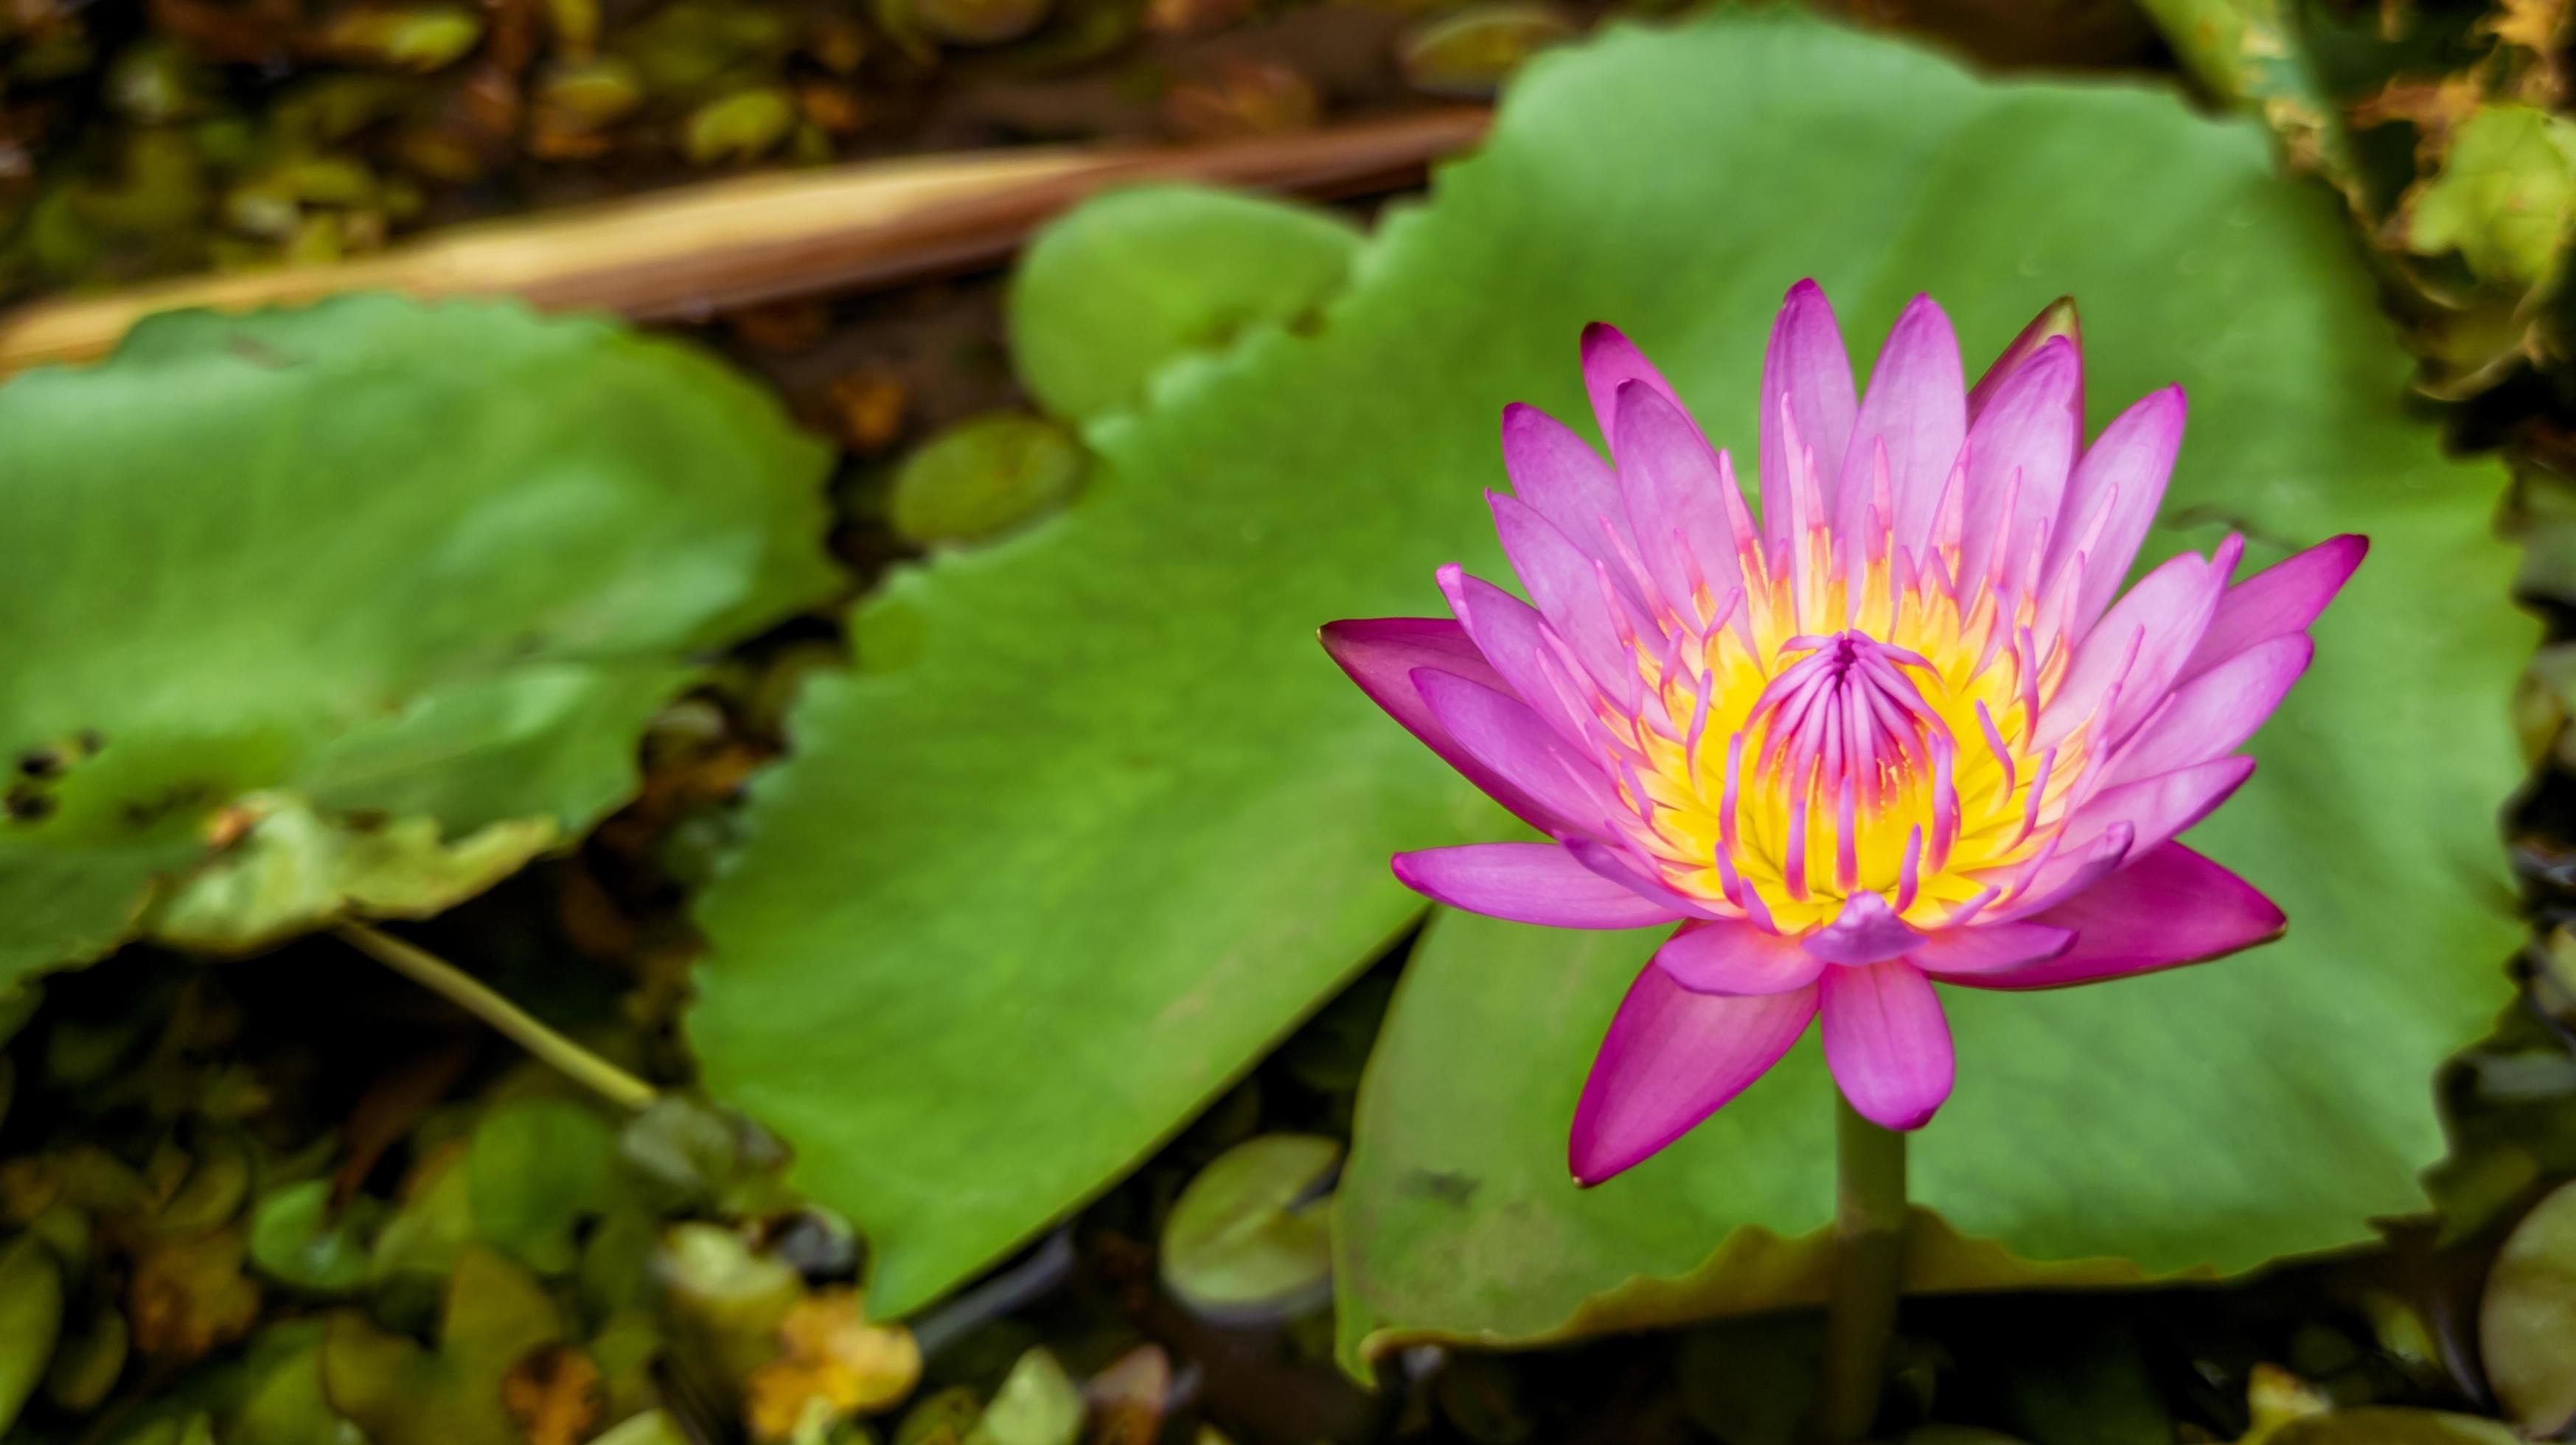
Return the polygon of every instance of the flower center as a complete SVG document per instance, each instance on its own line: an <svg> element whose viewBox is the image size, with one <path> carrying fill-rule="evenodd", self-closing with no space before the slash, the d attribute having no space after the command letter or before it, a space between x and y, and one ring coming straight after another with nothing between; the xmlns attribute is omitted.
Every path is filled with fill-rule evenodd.
<svg viewBox="0 0 2576 1445"><path fill-rule="evenodd" d="M1793 934L1832 921L1850 896L1873 892L1917 926L1932 927L1981 906L2047 846L2087 757L2085 731L2042 739L2044 705L2064 673L2062 650L2036 646L2026 619L1999 613L1992 600L1962 610L1953 587L1936 574L1899 586L1883 562L1831 591L1796 592L1758 579L1728 614L1638 656L1649 696L1635 729L1623 789L1642 826L1633 837L1673 886Z"/></svg>

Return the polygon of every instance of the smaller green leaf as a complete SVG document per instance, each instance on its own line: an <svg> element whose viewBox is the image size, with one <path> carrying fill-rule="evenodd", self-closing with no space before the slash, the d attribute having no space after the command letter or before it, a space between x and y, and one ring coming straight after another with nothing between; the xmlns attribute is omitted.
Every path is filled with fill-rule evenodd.
<svg viewBox="0 0 2576 1445"><path fill-rule="evenodd" d="M838 586L819 548L827 454L765 395L706 355L591 319L541 318L516 305L352 295L304 308L237 315L177 311L149 318L97 366L28 370L0 386L0 460L13 503L0 607L18 623L0 643L0 756L15 763L0 861L0 979L95 959L144 929L186 947L241 952L350 909L414 916L452 903L608 813L636 788L635 737L711 648L768 625ZM289 207L368 180L337 161L298 165Z"/></svg>
<svg viewBox="0 0 2576 1445"><path fill-rule="evenodd" d="M576 1259L573 1234L582 1217L608 1207L615 1194L616 1137L612 1128L591 1109L568 1100L541 1097L510 1100L497 1106L476 1126L466 1162L477 1235L544 1275L570 1270Z"/></svg>
<svg viewBox="0 0 2576 1445"><path fill-rule="evenodd" d="M2415 189L2408 199L2406 245L2424 255L2456 249L2473 273L2488 281L2523 289L2536 286L2552 274L2572 215L2576 217L2576 123L2529 106L2498 105L2481 108L2455 132L2438 174Z"/></svg>
<svg viewBox="0 0 2576 1445"><path fill-rule="evenodd" d="M1479 5L1435 19L1409 35L1400 45L1399 62L1408 83L1418 90L1445 96L1480 98L1494 94L1514 71L1540 50L1574 38L1579 30L1568 18L1548 6L1505 0L1501 3Z"/></svg>
<svg viewBox="0 0 2576 1445"><path fill-rule="evenodd" d="M1081 1431L1085 1407L1081 1392L1052 1354L1041 1346L1022 1355L996 1392L974 1429L967 1434L964 1445L1072 1445Z"/></svg>
<svg viewBox="0 0 2576 1445"><path fill-rule="evenodd" d="M1326 212L1200 187L1173 185L1119 190L1088 202L1045 230L1030 246L1012 283L1007 319L1016 372L1029 393L1053 415L1084 421L1143 401L1151 375L1182 354L1223 347L1251 327L1284 324L1314 311L1342 288L1363 240L1355 228Z"/></svg>
<svg viewBox="0 0 2576 1445"><path fill-rule="evenodd" d="M631 1417L593 1438L588 1445L689 1445L689 1438L666 1411L655 1409Z"/></svg>
<svg viewBox="0 0 2576 1445"><path fill-rule="evenodd" d="M1236 1145L1203 1169L1182 1192L1163 1231L1161 1276L1172 1293L1197 1313L1220 1319L1294 1314L1322 1301L1329 1293L1331 1277L1330 1194L1323 1188L1342 1157L1339 1141L1319 1135L1269 1134Z"/></svg>
<svg viewBox="0 0 2576 1445"><path fill-rule="evenodd" d="M238 954L266 946L347 913L400 918L425 917L493 885L557 843L561 830L550 816L503 820L457 840L442 840L436 819L410 816L365 829L322 818L305 799L272 792L244 798L235 808L240 816L255 819L242 837L155 904L144 919L144 930L158 941L184 949Z"/></svg>
<svg viewBox="0 0 2576 1445"><path fill-rule="evenodd" d="M2271 1433L2264 1445L2521 1445L2520 1437L2497 1422L2473 1416L2438 1411L2387 1407L2369 1407L2314 1415L2290 1421Z"/></svg>
<svg viewBox="0 0 2576 1445"><path fill-rule="evenodd" d="M236 1135L215 1132L204 1139L177 1186L153 1214L150 1229L163 1237L190 1237L215 1230L233 1222L248 1197L252 1180L252 1161L247 1145Z"/></svg>
<svg viewBox="0 0 2576 1445"><path fill-rule="evenodd" d="M80 1332L65 1337L47 1371L45 1384L48 1400L63 1410L82 1414L96 1407L114 1387L130 1355L131 1335L124 1315L111 1307L100 1309Z"/></svg>
<svg viewBox="0 0 2576 1445"><path fill-rule="evenodd" d="M1058 425L1040 418L1010 413L994 413L968 419L942 431L905 459L892 484L891 521L898 534L919 545L977 541L1005 532L1064 502L1078 486L1089 462L1079 442Z"/></svg>
<svg viewBox="0 0 2576 1445"><path fill-rule="evenodd" d="M923 31L949 44L976 46L1000 44L1025 36L1046 19L1052 7L1050 0L909 0L902 6Z"/></svg>
<svg viewBox="0 0 2576 1445"><path fill-rule="evenodd" d="M690 1343L729 1377L744 1377L777 1355L776 1328L805 1293L799 1272L781 1260L754 1252L736 1233L714 1224L692 1222L675 1225L666 1232L655 1270L664 1282L674 1316L693 1337Z"/></svg>
<svg viewBox="0 0 2576 1445"><path fill-rule="evenodd" d="M796 118L795 100L785 90L775 87L759 87L724 96L701 105L688 116L682 128L682 147L691 161L700 165L754 160L772 150L793 128Z"/></svg>
<svg viewBox="0 0 2576 1445"><path fill-rule="evenodd" d="M319 1321L306 1320L271 1328L254 1344L250 1365L255 1378L223 1426L223 1445L370 1445L357 1427L333 1412L324 1393L321 1365L322 1328Z"/></svg>
<svg viewBox="0 0 2576 1445"><path fill-rule="evenodd" d="M364 1285L371 1275L370 1248L384 1208L374 1197L360 1194L335 1209L331 1180L317 1179L292 1184L264 1196L255 1208L249 1239L250 1259L261 1274L280 1282L321 1295L346 1294Z"/></svg>
<svg viewBox="0 0 2576 1445"><path fill-rule="evenodd" d="M22 981L0 986L0 1045L5 1045L33 1016L44 998L41 986L32 981Z"/></svg>
<svg viewBox="0 0 2576 1445"><path fill-rule="evenodd" d="M961 1441L982 1416L983 1402L970 1386L952 1386L921 1397L905 1412L892 1434L892 1445L940 1445L947 1441Z"/></svg>
<svg viewBox="0 0 2576 1445"><path fill-rule="evenodd" d="M0 1434L5 1434L47 1369L55 1349L63 1309L63 1284L58 1264L42 1242L32 1235L23 1235L0 1252Z"/></svg>
<svg viewBox="0 0 2576 1445"><path fill-rule="evenodd" d="M561 1340L564 1323L554 1303L530 1275L494 1251L477 1247L464 1251L448 1284L436 1350L426 1349L408 1337L383 1332L361 1312L346 1309L330 1319L321 1349L323 1389L333 1408L357 1425L375 1445L522 1445L522 1437L503 1406L501 1378L525 1354Z"/></svg>
<svg viewBox="0 0 2576 1445"><path fill-rule="evenodd" d="M2480 1308L2480 1347L2490 1382L2509 1416L2530 1436L2557 1436L2576 1422L2576 1183L2561 1186L2540 1201L2506 1239L2489 1274Z"/></svg>
<svg viewBox="0 0 2576 1445"><path fill-rule="evenodd" d="M370 1281L377 1286L445 1278L462 1252L477 1238L473 1196L463 1149L455 1149L430 1159L417 1169L394 1213L378 1234L370 1254Z"/></svg>

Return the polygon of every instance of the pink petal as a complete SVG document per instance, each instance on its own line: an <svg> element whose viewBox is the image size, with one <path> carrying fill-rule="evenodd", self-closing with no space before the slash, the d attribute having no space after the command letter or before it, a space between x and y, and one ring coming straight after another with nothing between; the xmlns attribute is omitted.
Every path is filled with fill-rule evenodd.
<svg viewBox="0 0 2576 1445"><path fill-rule="evenodd" d="M1501 448L1514 494L1558 528L1580 550L1592 556L1608 556L1605 527L1627 541L1628 531L1615 477L1609 464L1562 422L1532 406L1516 402L1505 408L1501 425Z"/></svg>
<svg viewBox="0 0 2576 1445"><path fill-rule="evenodd" d="M1511 842L1476 844L1403 853L1392 858L1391 871L1408 887L1440 903L1484 915L1543 926L1594 929L1623 929L1672 922L1676 915L1583 866L1561 847L1551 843Z"/></svg>
<svg viewBox="0 0 2576 1445"><path fill-rule="evenodd" d="M1538 804L1542 812L1541 829L1555 835L1572 831L1601 832L1622 807L1598 774L1598 764L1561 741L1528 706L1506 692L1433 668L1422 668L1411 676L1436 723L1468 754Z"/></svg>
<svg viewBox="0 0 2576 1445"><path fill-rule="evenodd" d="M1606 596L1600 566L1534 510L1509 495L1490 494L1488 500L1503 549L1534 604L1556 634L1568 644L1591 679L1626 709L1636 706L1643 684L1631 650L1619 640L1617 609L1629 602L1614 579Z"/></svg>
<svg viewBox="0 0 2576 1445"><path fill-rule="evenodd" d="M1838 1084L1857 1112L1883 1127L1908 1131L1926 1123L1953 1089L1955 1066L1952 1040L1933 984L1910 963L1894 960L1866 966L1828 969L1820 984L1825 1057Z"/></svg>
<svg viewBox="0 0 2576 1445"><path fill-rule="evenodd" d="M2305 630L2334 598L2367 554L2368 538L2359 534L2343 534L2307 549L2227 590L2210 624L2181 673L2186 679L2204 672L2267 640Z"/></svg>
<svg viewBox="0 0 2576 1445"><path fill-rule="evenodd" d="M2081 389L2080 363L2071 341L2053 337L1997 387L1970 429L1966 444L1968 463L1960 578L1981 579L1998 556L2010 563L2027 555L2058 515L2080 442L2080 418L2069 408Z"/></svg>
<svg viewBox="0 0 2576 1445"><path fill-rule="evenodd" d="M1600 433L1606 442L1615 436L1619 390L1630 382L1640 383L1673 404L1696 433L1697 429L1677 393L1637 346L1615 327L1597 322L1586 326L1581 339L1581 355L1586 387Z"/></svg>
<svg viewBox="0 0 2576 1445"><path fill-rule="evenodd" d="M1320 640L1330 656L1373 701L1470 782L1526 822L1543 829L1561 825L1551 810L1469 754L1437 721L1411 679L1418 669L1437 668L1491 688L1506 685L1456 622L1448 619L1391 618L1336 621L1320 629Z"/></svg>
<svg viewBox="0 0 2576 1445"><path fill-rule="evenodd" d="M1867 965L1904 955L1923 939L1923 935L1903 922L1882 896L1867 892L1848 897L1832 922L1801 939L1802 949L1820 960L1837 965Z"/></svg>
<svg viewBox="0 0 2576 1445"><path fill-rule="evenodd" d="M1492 584L1449 563L1438 571L1441 588L1475 646L1502 680L1505 690L1522 699L1567 742L1583 745L1594 714L1589 683L1572 672L1558 655L1544 619L1533 607Z"/></svg>
<svg viewBox="0 0 2576 1445"><path fill-rule="evenodd" d="M2090 534L2069 631L2080 637L2118 592L2164 494L2184 431L2186 406L2181 387L2170 387L2142 399L2113 421L2080 459L2070 482L2046 566L2051 575L2070 562ZM2096 534L2091 527L2098 510L2105 523Z"/></svg>
<svg viewBox="0 0 2576 1445"><path fill-rule="evenodd" d="M2122 866L2130 854L2135 825L2120 819L2083 847L2062 846L2029 869L2006 904L1981 916L1981 926L2033 916L2095 884Z"/></svg>
<svg viewBox="0 0 2576 1445"><path fill-rule="evenodd" d="M1811 988L1767 996L1743 997L1696 993L1682 987L1665 969L1651 965L1643 969L1621 1003L1593 1065L1573 1118L1568 1167L1579 1185L1596 1185L1660 1151L1761 1077L1795 1043L1817 1011L1817 991Z"/></svg>
<svg viewBox="0 0 2576 1445"><path fill-rule="evenodd" d="M1857 540L1882 531L1911 546L1928 534L1943 485L1948 480L1966 431L1965 402L1958 344L1947 314L1927 295L1917 295L1905 308L1886 339L1860 404L1840 471L1834 523L1838 535ZM1892 512L1871 525L1877 455L1884 448Z"/></svg>
<svg viewBox="0 0 2576 1445"><path fill-rule="evenodd" d="M1765 357L1760 425L1759 482L1766 542L1775 547L1789 539L1791 454L1780 424L1784 401L1800 444L1813 459L1822 486L1839 474L1851 434L1857 404L1847 353L1830 303L1814 280L1802 280L1789 290L1776 320Z"/></svg>
<svg viewBox="0 0 2576 1445"><path fill-rule="evenodd" d="M1700 901L1664 883L1650 867L1595 839L1569 836L1561 841L1569 854L1594 874L1638 894L1664 911L1665 915L1714 920L1724 918Z"/></svg>
<svg viewBox="0 0 2576 1445"><path fill-rule="evenodd" d="M1685 925L1658 949L1653 961L1685 988L1701 993L1736 995L1770 995L1808 987L1823 969L1824 961L1801 948L1798 942L1742 920L1715 920Z"/></svg>
<svg viewBox="0 0 2576 1445"><path fill-rule="evenodd" d="M2077 940L2073 930L2026 921L1967 926L1933 935L1907 955L1908 961L1927 974L1944 979L1992 973L2045 961L2065 953Z"/></svg>
<svg viewBox="0 0 2576 1445"><path fill-rule="evenodd" d="M1632 380L1619 393L1613 436L1618 479L1638 550L1671 610L1698 620L1683 603L1703 588L1712 603L1740 585L1738 542L1729 527L1720 489L1725 486L1716 458L1689 418L1664 394Z"/></svg>
<svg viewBox="0 0 2576 1445"><path fill-rule="evenodd" d="M2125 852L2133 856L2145 853L2196 824L2230 797L2255 770L2255 758L2225 757L2104 790L2088 800L2064 826L2062 849L2086 848L2117 825L2126 825L2132 836Z"/></svg>
<svg viewBox="0 0 2576 1445"><path fill-rule="evenodd" d="M2184 553L2154 569L2076 644L2073 661L2044 709L2038 736L2043 746L2054 746L2090 720L2096 747L2117 744L2124 727L2144 718L2165 695L2175 674L2205 630L2221 591L2218 579L2206 558Z"/></svg>
<svg viewBox="0 0 2576 1445"><path fill-rule="evenodd" d="M2061 297L2044 308L2006 347L1968 394L1967 411L1972 428L1998 394L2001 387L2052 340L2065 340L2074 351L2078 362L2077 388L2069 401L2070 420L2080 440L2084 419L2080 370L2081 332L2073 297Z"/></svg>
<svg viewBox="0 0 2576 1445"><path fill-rule="evenodd" d="M2115 785L2187 767L2234 752L2266 721L2309 665L2315 646L2303 633L2292 633L2259 643L2185 681L2139 730L2113 764L2105 780Z"/></svg>
<svg viewBox="0 0 2576 1445"><path fill-rule="evenodd" d="M2122 743L2164 702L2223 596L2224 574L2216 564L2195 554L2183 554L2143 579L2135 592L2145 594L2134 609L2124 614L2125 597L2104 618L2114 633L2120 623L2135 617L2145 630L2137 660L2111 704L2105 741L2114 747Z"/></svg>
<svg viewBox="0 0 2576 1445"><path fill-rule="evenodd" d="M2166 842L2101 882L2031 920L2074 930L2078 940L2066 954L2021 971L1959 979L1970 986L2006 990L2052 988L2153 971L2212 959L2276 939L2287 925L2284 914L2248 882L2183 845Z"/></svg>

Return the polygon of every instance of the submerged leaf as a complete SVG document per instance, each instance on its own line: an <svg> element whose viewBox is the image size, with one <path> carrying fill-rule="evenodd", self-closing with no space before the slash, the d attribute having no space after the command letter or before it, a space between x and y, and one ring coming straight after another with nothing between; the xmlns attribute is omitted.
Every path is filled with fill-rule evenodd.
<svg viewBox="0 0 2576 1445"><path fill-rule="evenodd" d="M1089 202L1043 232L1030 246L1011 282L1008 326L1014 366L1025 388L1051 413L1080 422L1140 403L1152 375L1185 354L1222 348L1253 328L1284 324L1315 311L1343 286L1363 240L1353 226L1328 212L1203 187L1168 185L1118 190Z"/></svg>
<svg viewBox="0 0 2576 1445"><path fill-rule="evenodd" d="M2508 1415L2533 1438L2559 1435L2576 1422L2576 1184L2566 1184L2544 1197L2508 1236L2489 1271L2479 1314L2479 1347L2489 1381Z"/></svg>
<svg viewBox="0 0 2576 1445"><path fill-rule="evenodd" d="M1005 532L1067 501L1081 481L1087 460L1079 442L1058 426L1041 418L996 412L961 422L934 437L905 459L892 482L891 521L899 536L920 545L975 541Z"/></svg>
<svg viewBox="0 0 2576 1445"><path fill-rule="evenodd" d="M1322 1136L1277 1134L1253 1138L1225 1152L1193 1178L1176 1201L1162 1238L1161 1270L1164 1282L1180 1300L1199 1313L1221 1319L1282 1316L1325 1301L1330 1283L1329 1195L1323 1187L1343 1154L1340 1141Z"/></svg>
<svg viewBox="0 0 2576 1445"><path fill-rule="evenodd" d="M347 1309L330 1317L320 1359L324 1388L333 1407L360 1428L375 1445L526 1445L508 1406L504 1378L530 1354L562 1340L563 1320L555 1304L526 1272L493 1251L477 1247L462 1253L447 1286L435 1350L380 1329L361 1312Z"/></svg>
<svg viewBox="0 0 2576 1445"><path fill-rule="evenodd" d="M476 1126L465 1164L478 1236L544 1275L569 1270L575 1259L574 1231L585 1216L603 1211L616 1200L616 1132L594 1109L562 1098L536 1097L505 1101L493 1107Z"/></svg>
<svg viewBox="0 0 2576 1445"><path fill-rule="evenodd" d="M2521 1437L2494 1421L2468 1415L2440 1411L2387 1407L2369 1407L2312 1415L2286 1423L2267 1437L2266 1445L2519 1445Z"/></svg>
<svg viewBox="0 0 2576 1445"><path fill-rule="evenodd" d="M383 1206L372 1196L358 1195L341 1204L329 1179L315 1179L289 1185L262 1198L255 1209L249 1237L250 1256L255 1268L273 1280L318 1294L333 1295L353 1291L366 1283L371 1275L370 1246Z"/></svg>
<svg viewBox="0 0 2576 1445"><path fill-rule="evenodd" d="M1027 1351L1012 1368L974 1428L967 1433L963 1445L1072 1445L1080 1434L1086 1406L1081 1393L1051 1352L1040 1346Z"/></svg>
<svg viewBox="0 0 2576 1445"><path fill-rule="evenodd" d="M56 1347L63 1306L63 1284L60 1266L41 1240L32 1234L23 1234L0 1250L0 1433L5 1433L45 1374Z"/></svg>

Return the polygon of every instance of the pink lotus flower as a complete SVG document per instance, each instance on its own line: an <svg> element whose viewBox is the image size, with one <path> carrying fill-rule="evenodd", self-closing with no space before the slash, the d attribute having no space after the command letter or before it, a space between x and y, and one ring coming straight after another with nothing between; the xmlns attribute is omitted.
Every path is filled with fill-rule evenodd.
<svg viewBox="0 0 2576 1445"><path fill-rule="evenodd" d="M1757 519L1748 512L1729 456L1711 448L1663 378L1618 331L1596 325L1583 335L1585 382L1613 464L1548 415L1515 404L1501 422L1512 495L1488 495L1503 546L1531 602L1448 566L1438 576L1454 617L1332 623L1324 645L1369 696L1459 771L1552 841L1473 844L1397 855L1395 875L1435 901L1504 919L1582 929L1680 923L1627 993L1596 1059L1572 1124L1571 1171L1588 1186L1646 1159L1734 1097L1781 1057L1819 1014L1830 1070L1859 1113L1895 1130L1928 1122L1954 1084L1954 1051L1935 982L2010 991L2093 982L2209 959L2278 937L2285 916L2254 887L2173 839L2229 797L2255 766L2237 752L2309 664L2311 624L2361 560L2366 539L2342 535L2233 585L2242 538L2165 562L2113 602L2160 502L2185 426L2179 387L2141 399L2083 448L2081 360L2071 306L2048 310L1968 389L1949 319L1927 296L1907 306L1858 398L1840 332L1821 288L1804 281L1786 296L1765 356Z"/></svg>

